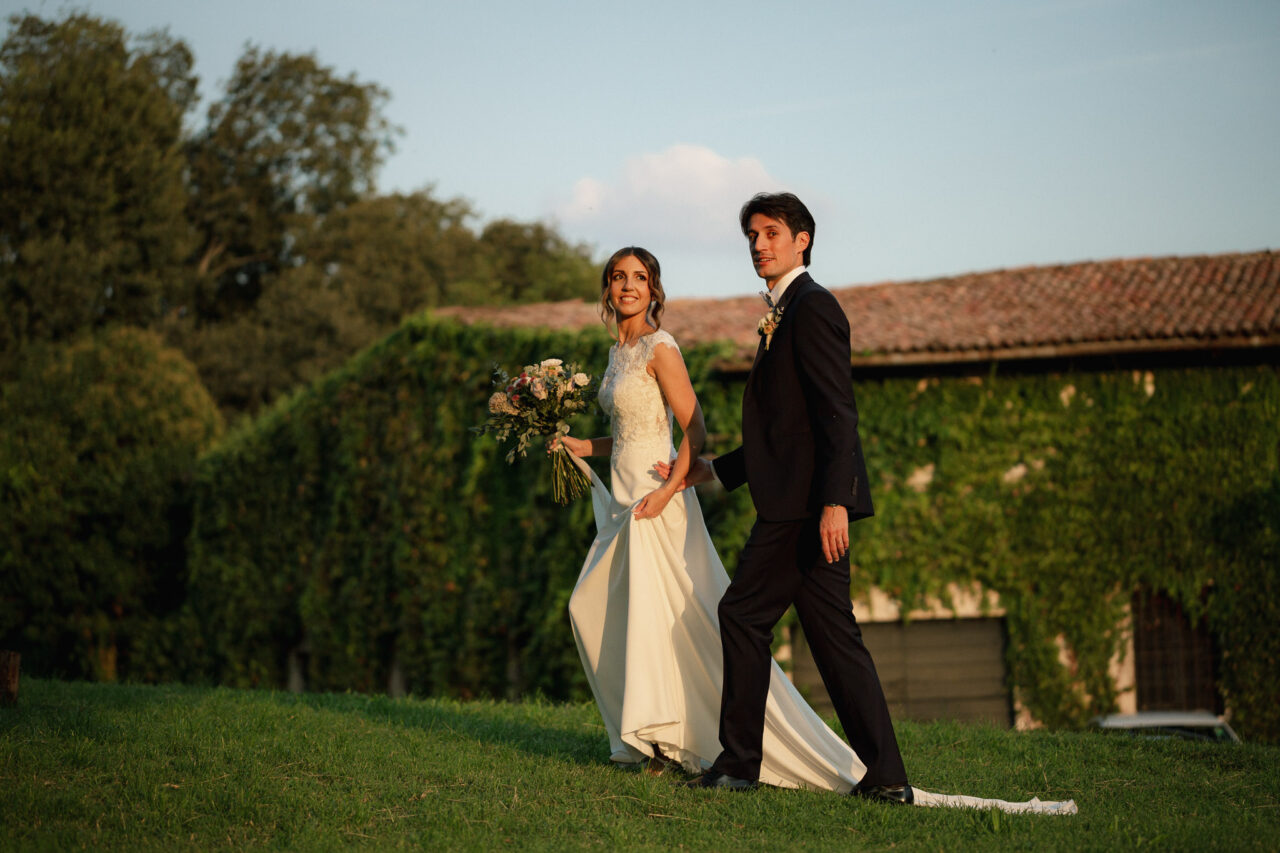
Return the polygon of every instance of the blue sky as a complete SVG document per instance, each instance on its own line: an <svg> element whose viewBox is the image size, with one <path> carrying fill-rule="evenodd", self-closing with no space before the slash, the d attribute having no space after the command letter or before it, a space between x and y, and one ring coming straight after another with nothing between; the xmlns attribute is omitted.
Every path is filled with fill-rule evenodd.
<svg viewBox="0 0 1280 853"><path fill-rule="evenodd" d="M405 130L379 177L380 191L433 187L439 197L467 197L482 217L547 220L602 258L620 245L639 243L658 254L671 296L720 296L758 291L737 226L737 208L755 190L791 189L808 203L817 220L812 271L821 283L838 286L1077 260L1280 248L1280 3L1275 0L986 0L970 2L648 2L409 2L405 0L91 0L74 4L0 0L0 10L55 17L72 8L120 21L131 33L164 27L193 46L205 98L214 94L248 41L275 50L316 53L323 63L389 89L388 117Z"/></svg>

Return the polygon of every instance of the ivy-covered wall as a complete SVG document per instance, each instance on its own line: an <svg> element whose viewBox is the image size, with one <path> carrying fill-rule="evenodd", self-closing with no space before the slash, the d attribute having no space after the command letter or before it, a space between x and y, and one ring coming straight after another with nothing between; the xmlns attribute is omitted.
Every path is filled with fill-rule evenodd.
<svg viewBox="0 0 1280 853"><path fill-rule="evenodd" d="M943 595L946 582L975 580L1000 594L1009 630L1008 666L1015 694L1036 716L1052 725L1072 725L1109 708L1116 697L1106 663L1123 641L1118 625L1135 588L1165 591L1195 619L1207 618L1222 647L1222 688L1242 730L1280 734L1275 698L1280 670L1277 588L1280 577L1280 476L1277 472L1277 426L1280 422L1280 381L1272 367L1231 367L882 381L858 387L878 505L874 523L854 526L855 586L873 583L911 604L928 594ZM1063 668L1055 638L1064 637L1074 666Z"/></svg>
<svg viewBox="0 0 1280 853"><path fill-rule="evenodd" d="M418 317L335 373L234 433L201 461L190 555L190 618L199 624L192 657L195 672L234 684L281 686L289 652L302 653L311 689L384 690L393 669L418 694L587 697L564 608L594 530L586 501L563 509L549 499L549 466L539 457L506 466L500 446L467 431L483 418L492 366L515 367L557 355L599 373L611 342L602 329L573 333L468 327ZM1240 730L1260 739L1280 736L1275 699L1279 658L1280 474L1276 473L1280 380L1269 366L928 379L859 380L856 387L878 515L853 526L854 593L874 584L909 604L943 593L950 581L976 581L999 593L1008 618L1010 677L1019 700L1049 725L1077 725L1115 700L1106 665L1121 641L1117 627L1123 606L1139 585L1167 592L1212 628L1221 645L1223 686ZM709 425L709 451L727 450L737 441L741 379L714 373L722 349L696 346L684 352ZM707 489L701 496L712 535L730 569L752 522L748 495ZM604 434L608 424L584 417L574 434ZM1073 666L1059 664L1059 636L1065 638Z"/></svg>

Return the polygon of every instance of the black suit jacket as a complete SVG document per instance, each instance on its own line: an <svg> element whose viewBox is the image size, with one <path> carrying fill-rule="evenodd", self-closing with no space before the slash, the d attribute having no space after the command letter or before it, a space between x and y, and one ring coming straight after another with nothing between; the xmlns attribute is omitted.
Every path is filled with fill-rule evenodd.
<svg viewBox="0 0 1280 853"><path fill-rule="evenodd" d="M767 521L796 520L816 515L827 502L847 506L851 521L874 513L857 426L858 418L851 381L850 328L836 297L812 280L806 271L789 285L781 300L782 316L767 351L762 337L743 395L743 445L713 461L717 477L730 491L747 482L758 517Z"/></svg>

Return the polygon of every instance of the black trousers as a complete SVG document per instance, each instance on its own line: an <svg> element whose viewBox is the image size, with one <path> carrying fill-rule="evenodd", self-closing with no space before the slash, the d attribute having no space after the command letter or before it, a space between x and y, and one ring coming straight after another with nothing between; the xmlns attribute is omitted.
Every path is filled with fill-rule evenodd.
<svg viewBox="0 0 1280 853"><path fill-rule="evenodd" d="M723 651L724 673L719 733L723 750L712 769L743 779L758 779L762 755L763 728L771 668L770 648L774 626L793 602L825 686L852 748L867 768L864 784L898 785L908 781L881 684L855 618L849 595L850 573L848 555L829 565L823 557L816 518L774 523L758 519L741 554L735 576L718 606Z"/></svg>

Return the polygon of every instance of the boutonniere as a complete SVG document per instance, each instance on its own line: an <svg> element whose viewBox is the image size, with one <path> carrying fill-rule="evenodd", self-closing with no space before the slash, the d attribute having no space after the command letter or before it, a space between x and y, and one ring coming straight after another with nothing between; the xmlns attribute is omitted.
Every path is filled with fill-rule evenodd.
<svg viewBox="0 0 1280 853"><path fill-rule="evenodd" d="M765 339L766 352L768 350L773 336L782 318L783 310L781 306L773 306L769 311L760 321L758 325L758 334Z"/></svg>

